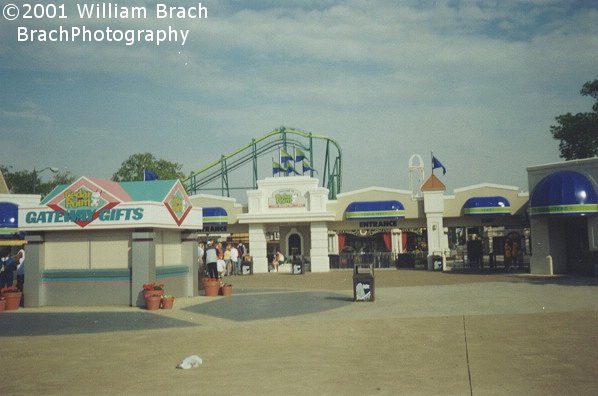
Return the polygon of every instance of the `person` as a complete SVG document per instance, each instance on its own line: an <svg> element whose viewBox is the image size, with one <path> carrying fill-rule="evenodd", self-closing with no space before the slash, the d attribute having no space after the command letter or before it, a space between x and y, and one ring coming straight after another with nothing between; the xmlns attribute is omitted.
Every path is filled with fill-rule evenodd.
<svg viewBox="0 0 598 396"><path fill-rule="evenodd" d="M10 250L5 250L2 255L0 266L0 289L13 286L14 276L14 272L17 267L18 262L16 258L18 256L10 257Z"/></svg>
<svg viewBox="0 0 598 396"><path fill-rule="evenodd" d="M19 291L23 292L24 280L25 272L24 274L25 268L25 253L24 246L23 244L15 257L15 259L18 260L18 263L16 272L17 276L17 282L16 287L17 287Z"/></svg>
<svg viewBox="0 0 598 396"><path fill-rule="evenodd" d="M504 269L505 271L509 271L511 267L512 261L512 257L511 242L508 238L504 245Z"/></svg>
<svg viewBox="0 0 598 396"><path fill-rule="evenodd" d="M231 245L229 244L228 243L225 249L223 257L225 264L224 275L228 276L232 273L232 269L231 250Z"/></svg>
<svg viewBox="0 0 598 396"><path fill-rule="evenodd" d="M207 244L205 251L205 257L204 262L206 263L207 267L208 276L211 278L218 278L217 262L218 258L218 253L215 245L213 240L209 240Z"/></svg>
<svg viewBox="0 0 598 396"><path fill-rule="evenodd" d="M246 250L244 244L241 242L238 243L237 247L239 260L237 269L238 269L237 273L240 274L242 274L242 267L243 257L245 256L246 252Z"/></svg>
<svg viewBox="0 0 598 396"><path fill-rule="evenodd" d="M279 251L277 251L274 258L272 262L273 268L274 269L278 272L278 266L284 262L284 255Z"/></svg>
<svg viewBox="0 0 598 396"><path fill-rule="evenodd" d="M216 244L217 258L217 262L216 267L218 276L216 277L221 277L223 274L226 268L226 266L223 257L224 259L224 252L221 241Z"/></svg>
<svg viewBox="0 0 598 396"><path fill-rule="evenodd" d="M238 250L237 249L233 243L231 243L230 248L230 259L232 264L231 265L231 272L235 275L239 274L240 265L239 254Z"/></svg>

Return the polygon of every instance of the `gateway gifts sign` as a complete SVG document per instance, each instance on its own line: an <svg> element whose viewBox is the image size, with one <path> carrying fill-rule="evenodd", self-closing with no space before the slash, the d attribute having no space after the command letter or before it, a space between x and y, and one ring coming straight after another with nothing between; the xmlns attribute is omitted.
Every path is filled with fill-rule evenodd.
<svg viewBox="0 0 598 396"><path fill-rule="evenodd" d="M119 183L105 180L82 177L69 186L57 186L41 203L41 208L22 208L19 212L19 219L26 230L102 228L122 228L143 226L201 228L201 209L193 207L182 185L177 181L127 182Z"/></svg>

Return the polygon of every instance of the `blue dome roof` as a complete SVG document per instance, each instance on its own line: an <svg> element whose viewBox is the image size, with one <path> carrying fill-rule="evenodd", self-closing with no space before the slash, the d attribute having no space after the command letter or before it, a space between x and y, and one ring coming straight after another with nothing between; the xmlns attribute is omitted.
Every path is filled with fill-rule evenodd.
<svg viewBox="0 0 598 396"><path fill-rule="evenodd" d="M403 205L400 201L393 200L387 201L367 201L351 202L345 211L346 217L348 220L371 219L399 219L405 217L405 210Z"/></svg>
<svg viewBox="0 0 598 396"><path fill-rule="evenodd" d="M203 224L227 224L228 219L227 217L228 215L226 210L220 207L212 207L208 208L202 208L203 216Z"/></svg>
<svg viewBox="0 0 598 396"><path fill-rule="evenodd" d="M510 215L511 211L510 202L505 198L501 196L491 196L487 197L473 197L467 200L463 206L464 214L469 216L500 215Z"/></svg>
<svg viewBox="0 0 598 396"><path fill-rule="evenodd" d="M578 172L572 171L557 171L543 178L535 187L530 200L530 212L531 216L563 215L572 216L581 216L585 215L598 214L598 197L591 181L584 175Z"/></svg>

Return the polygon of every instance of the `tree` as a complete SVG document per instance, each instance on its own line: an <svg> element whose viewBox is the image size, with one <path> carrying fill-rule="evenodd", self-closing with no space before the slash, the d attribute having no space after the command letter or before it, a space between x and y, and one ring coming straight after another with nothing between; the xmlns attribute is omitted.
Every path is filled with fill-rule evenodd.
<svg viewBox="0 0 598 396"><path fill-rule="evenodd" d="M10 192L14 194L39 194L43 196L46 195L58 185L71 183L77 178L67 171L54 173L52 179L46 182L43 182L40 177L40 172L35 169L31 171L25 170L11 171L11 166L0 165L0 169L2 172Z"/></svg>
<svg viewBox="0 0 598 396"><path fill-rule="evenodd" d="M112 180L117 182L126 181L140 181L144 180L144 170L148 170L153 172L161 179L165 180L180 179L184 179L185 175L181 172L182 165L177 163L155 158L151 153L140 153L132 155L125 161L121 165L121 166L117 172L112 175Z"/></svg>
<svg viewBox="0 0 598 396"><path fill-rule="evenodd" d="M568 160L592 157L598 155L598 79L593 81L589 81L584 84L580 92L581 95L593 97L596 101L592 108L593 112L573 114L569 113L562 115L556 117L558 124L550 127L554 139L560 140L559 147L560 153L560 157Z"/></svg>

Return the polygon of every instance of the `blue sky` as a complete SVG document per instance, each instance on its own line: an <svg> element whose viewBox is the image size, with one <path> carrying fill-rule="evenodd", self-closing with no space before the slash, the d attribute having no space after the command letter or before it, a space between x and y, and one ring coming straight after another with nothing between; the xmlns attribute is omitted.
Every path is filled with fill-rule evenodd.
<svg viewBox="0 0 598 396"><path fill-rule="evenodd" d="M149 152L159 158L181 163L186 174L283 125L334 138L343 147L343 191L373 186L408 189L408 160L413 153L421 154L426 162L426 174L430 174L429 157L432 150L448 170L441 178L450 193L453 189L485 182L517 186L527 191L526 166L559 161L558 144L548 132L558 114L589 111L593 101L578 94L584 82L598 78L598 2L589 1L429 1L299 0L273 1L202 1L208 12L208 19L84 20L78 19L74 2L65 1L68 20L1 20L0 29L0 133L2 148L0 163L21 170L54 166L78 175L109 178L131 154ZM17 43L17 27L56 28L58 24L121 29L156 29L166 25L190 31L187 43L125 45L121 43ZM156 2L122 1L118 5L146 5L150 11ZM260 170L261 176L271 175L269 158ZM168 5L191 6L198 2L175 0ZM323 157L316 155L315 167L322 167Z"/></svg>

